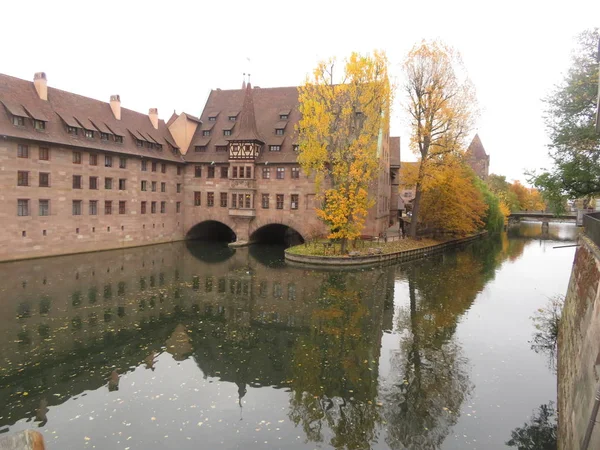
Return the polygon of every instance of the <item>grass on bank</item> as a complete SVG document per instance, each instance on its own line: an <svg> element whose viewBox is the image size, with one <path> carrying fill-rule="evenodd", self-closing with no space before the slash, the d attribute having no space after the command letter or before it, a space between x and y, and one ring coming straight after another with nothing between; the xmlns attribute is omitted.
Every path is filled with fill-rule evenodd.
<svg viewBox="0 0 600 450"><path fill-rule="evenodd" d="M380 242L368 240L357 240L355 244L350 242L347 247L348 255L341 255L341 244L327 239L315 240L286 249L291 254L309 256L323 256L327 257L352 256L366 256L379 253L377 249L381 249L381 254L387 254L427 247L445 242L442 240L436 240L429 238L413 239L407 238L389 242Z"/></svg>

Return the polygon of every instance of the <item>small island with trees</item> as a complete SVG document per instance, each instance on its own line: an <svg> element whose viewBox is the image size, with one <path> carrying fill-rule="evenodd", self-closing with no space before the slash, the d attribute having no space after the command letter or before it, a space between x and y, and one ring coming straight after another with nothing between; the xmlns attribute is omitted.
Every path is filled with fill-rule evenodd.
<svg viewBox="0 0 600 450"><path fill-rule="evenodd" d="M330 231L326 236L315 236L304 243L286 250L286 258L298 261L298 257L322 257L325 261L396 254L427 254L426 250L500 231L506 226L511 211L539 211L547 208L538 189L526 187L517 181L510 183L501 175L478 176L469 163L471 156L468 145L478 114L475 92L459 53L454 49L438 41L422 41L412 48L402 64L406 82L396 89L402 93L401 104L410 119L411 135L409 147L417 158L417 162L402 164L400 171L401 186L414 192L409 214L400 218L400 223L379 238L366 240L362 237L365 221L374 200L368 192L380 174L378 137L389 130L390 112L396 90L388 75L388 61L384 52L376 51L369 55L351 54L340 71L336 59L322 61L300 89L300 108L302 119L298 126L299 143L298 161L305 172L315 177L319 201L316 213Z"/></svg>

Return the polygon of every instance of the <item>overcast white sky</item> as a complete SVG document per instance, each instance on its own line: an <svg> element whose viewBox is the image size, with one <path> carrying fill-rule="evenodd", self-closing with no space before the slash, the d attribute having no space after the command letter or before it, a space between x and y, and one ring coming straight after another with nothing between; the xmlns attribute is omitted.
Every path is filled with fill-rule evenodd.
<svg viewBox="0 0 600 450"><path fill-rule="evenodd" d="M251 72L253 84L263 87L300 85L318 60L333 56L343 58L353 51L366 52L376 49L386 50L398 83L402 83L400 66L408 50L422 39L438 38L461 51L468 72L476 87L481 113L477 129L486 150L491 156L491 171L515 179L524 179L523 170L548 166L542 99L561 78L567 68L575 37L581 30L600 25L600 0L545 1L507 0L502 2L437 0L408 2L375 0L364 1L194 1L46 1L29 0L20 2L3 1L1 9L4 43L0 45L0 72L25 79L33 79L34 72L46 71L50 86L108 101L111 94L120 94L123 107L147 113L149 107L158 107L160 117L166 120L174 109L200 115L211 88L233 89L241 86L243 72ZM409 132L402 104L402 94L399 90L392 122L392 133L402 137L402 160L414 159L407 148Z"/></svg>

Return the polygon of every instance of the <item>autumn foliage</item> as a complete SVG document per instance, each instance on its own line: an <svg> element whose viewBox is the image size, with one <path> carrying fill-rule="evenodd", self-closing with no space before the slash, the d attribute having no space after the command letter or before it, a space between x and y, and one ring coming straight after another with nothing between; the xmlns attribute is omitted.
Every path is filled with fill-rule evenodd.
<svg viewBox="0 0 600 450"><path fill-rule="evenodd" d="M364 56L354 53L348 58L339 77L336 59L320 62L300 90L299 99L302 118L298 126L299 138L299 163L307 173L314 174L321 204L316 213L329 227L329 239L341 239L343 252L347 241L355 239L361 235L369 209L375 203L368 193L370 184L376 179L380 168L380 153L382 149L382 137L388 133L391 96L386 55L376 51L372 56Z"/></svg>
<svg viewBox="0 0 600 450"><path fill-rule="evenodd" d="M453 49L438 41L430 42L423 41L413 47L407 56L403 66L407 81L404 87L407 99L406 108L411 120L411 136L410 147L419 157L419 168L414 185L416 189L413 207L413 217L409 232L412 237L416 236L418 224L431 220L442 212L434 213L429 203L429 218L424 220L420 217L422 198L426 189L434 180L442 185L446 183L454 184L449 177L453 177L457 168L454 164L447 171L439 168L447 161L453 161L455 156L466 148L466 139L474 119L476 101L472 85L468 79L463 76L464 68L459 54ZM478 220L473 216L469 216L463 223L450 226L462 230L468 229ZM446 205L439 203L436 208L446 210ZM440 169L439 175L434 175L430 171Z"/></svg>
<svg viewBox="0 0 600 450"><path fill-rule="evenodd" d="M484 221L488 207L481 192L476 185L473 172L458 156L449 154L444 157L442 162L438 164L430 161L425 167L426 176L421 180L422 197L420 214L417 218L420 227L428 230L464 234L472 233L484 227ZM401 169L401 177L404 183L414 184L418 178L419 165L407 165L406 169Z"/></svg>
<svg viewBox="0 0 600 450"><path fill-rule="evenodd" d="M539 189L526 187L517 180L511 183L507 181L505 176L490 174L486 182L490 189L501 201L505 209L508 213L516 211L542 211L546 209L547 205Z"/></svg>

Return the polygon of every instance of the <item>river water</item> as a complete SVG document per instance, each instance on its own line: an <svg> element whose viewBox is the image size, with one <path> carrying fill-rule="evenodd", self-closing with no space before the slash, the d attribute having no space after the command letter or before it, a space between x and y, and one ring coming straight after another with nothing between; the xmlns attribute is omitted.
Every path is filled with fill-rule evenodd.
<svg viewBox="0 0 600 450"><path fill-rule="evenodd" d="M34 427L44 435L48 449L189 449L204 448L493 449L507 448L511 433L556 400L556 377L551 354L536 346L534 315L554 296L566 293L575 248L553 248L572 243L577 234L573 224L551 224L549 234L542 236L540 223L524 223L506 234L474 243L462 249L409 264L355 271L308 270L285 265L281 247L257 246L233 250L215 243L181 243L0 264L0 434Z"/></svg>

